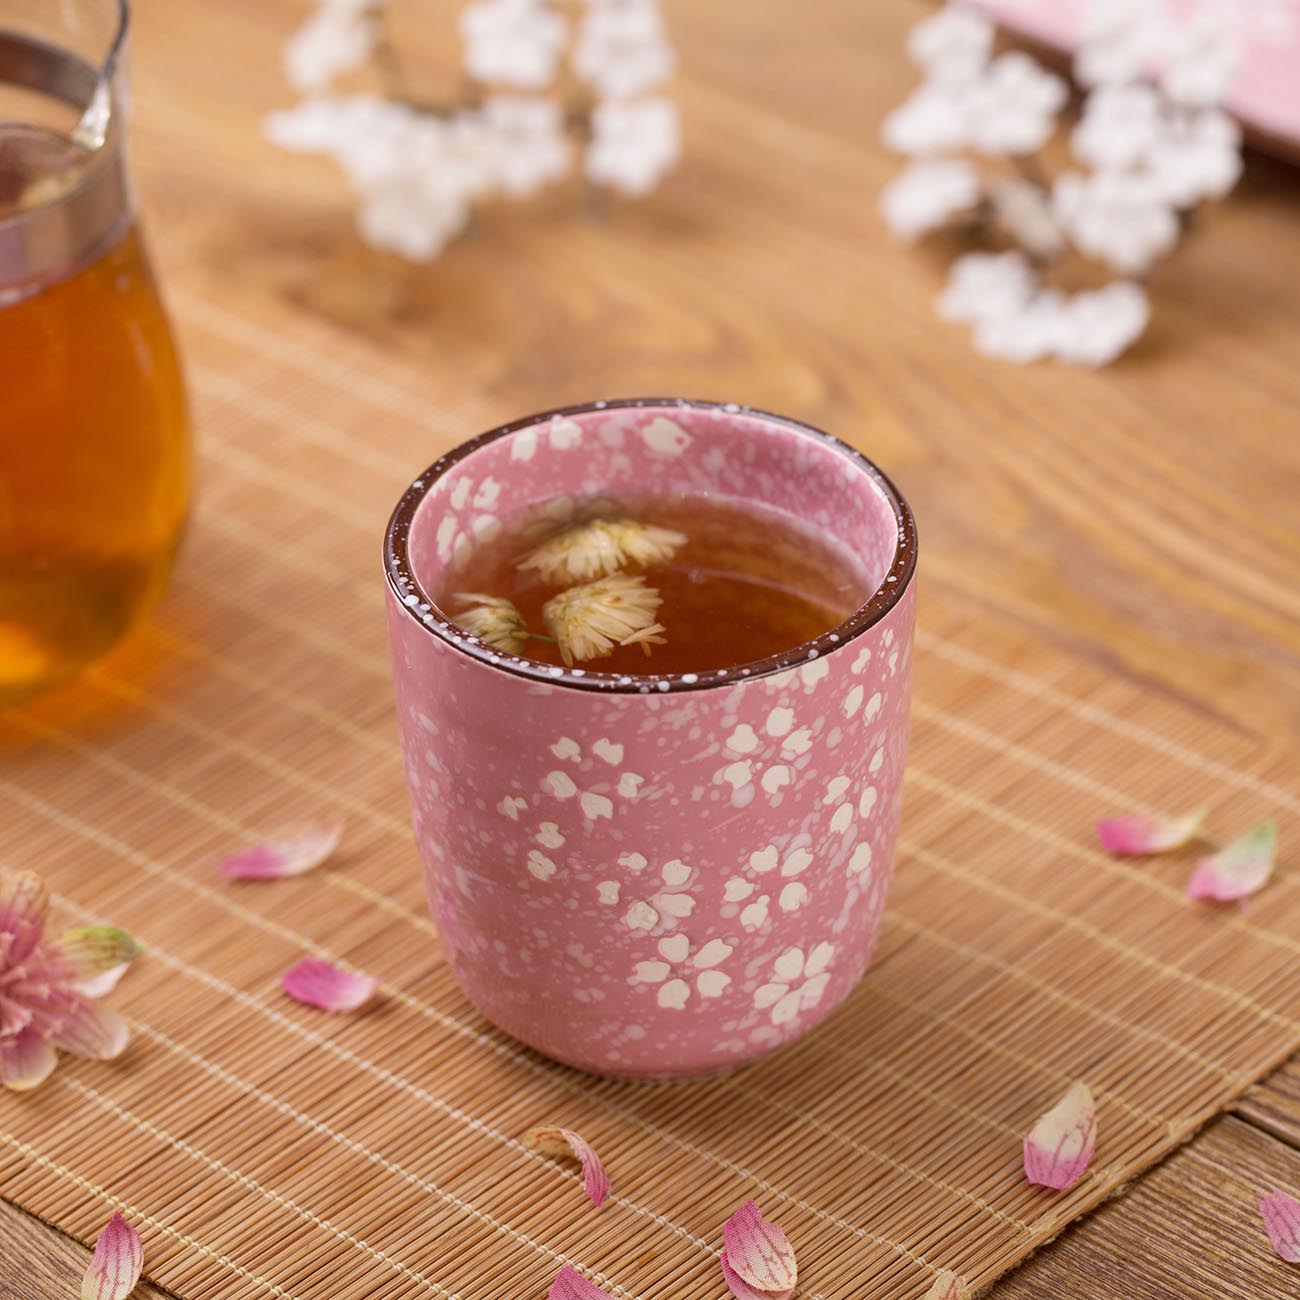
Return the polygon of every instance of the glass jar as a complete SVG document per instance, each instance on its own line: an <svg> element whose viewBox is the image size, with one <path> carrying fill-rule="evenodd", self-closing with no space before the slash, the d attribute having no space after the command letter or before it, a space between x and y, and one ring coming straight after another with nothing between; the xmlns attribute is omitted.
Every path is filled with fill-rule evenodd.
<svg viewBox="0 0 1300 1300"><path fill-rule="evenodd" d="M124 0L6 0L0 13L0 712L69 679L106 653L160 596L173 561L189 503L191 472L186 400L176 350L136 222L124 145L128 11Z"/></svg>

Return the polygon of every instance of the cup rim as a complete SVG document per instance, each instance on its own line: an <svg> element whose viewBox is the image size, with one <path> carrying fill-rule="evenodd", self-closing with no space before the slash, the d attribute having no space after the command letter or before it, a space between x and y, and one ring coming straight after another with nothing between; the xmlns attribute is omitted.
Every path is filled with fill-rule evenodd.
<svg viewBox="0 0 1300 1300"><path fill-rule="evenodd" d="M383 548L384 576L398 609L427 632L438 637L451 648L495 670L540 683L608 694L632 695L720 688L797 668L846 645L884 619L901 600L915 573L917 553L916 525L910 507L890 478L870 459L842 439L796 419L734 402L660 397L637 397L587 402L547 410L512 420L455 446L416 477L397 502L385 530ZM751 416L812 439L846 459L872 479L890 505L897 528L894 553L888 569L872 595L844 621L815 638L777 654L725 669L691 673L629 675L561 667L503 654L465 632L439 609L417 578L409 560L409 534L415 515L435 483L462 460L494 441L554 419L592 413L658 407Z"/></svg>

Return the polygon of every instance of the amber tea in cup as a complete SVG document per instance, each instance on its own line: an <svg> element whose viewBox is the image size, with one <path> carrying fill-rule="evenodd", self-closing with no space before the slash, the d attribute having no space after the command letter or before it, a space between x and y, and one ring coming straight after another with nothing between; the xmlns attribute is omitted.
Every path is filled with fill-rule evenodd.
<svg viewBox="0 0 1300 1300"><path fill-rule="evenodd" d="M828 536L813 531L782 511L704 493L608 495L579 502L565 496L540 505L503 524L443 575L435 598L439 608L468 631L490 638L494 625L501 647L543 662L625 674L705 672L766 658L826 634L862 604L868 594L861 568ZM582 641L583 624L594 623L598 636Z"/></svg>

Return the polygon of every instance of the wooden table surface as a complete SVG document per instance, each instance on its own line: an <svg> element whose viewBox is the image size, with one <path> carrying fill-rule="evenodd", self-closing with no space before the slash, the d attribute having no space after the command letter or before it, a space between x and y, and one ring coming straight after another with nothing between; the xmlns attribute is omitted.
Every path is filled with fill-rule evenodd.
<svg viewBox="0 0 1300 1300"><path fill-rule="evenodd" d="M684 66L677 84L687 129L688 159L654 200L593 215L576 189L489 212L436 266L415 271L356 244L343 184L327 164L283 156L259 139L260 114L290 100L278 69L278 46L306 6L286 0L138 0L134 58L138 176L162 273L232 283L405 358L440 400L486 391L520 412L596 396L656 391L728 398L791 413L851 437L895 474L921 521L926 566L981 593L991 618L1017 624L1284 748L1300 731L1300 188L1300 173L1256 157L1231 201L1199 221L1184 248L1152 277L1156 316L1147 337L1121 364L1098 373L987 362L931 311L942 259L894 247L874 212L875 194L897 165L874 141L877 122L913 81L900 49L904 28L925 11L920 1L666 0ZM1300 1193L1300 1064L1293 1062L1167 1162L994 1288L998 1300L1044 1297L1221 1299L1251 1295L1239 1260L1264 1250L1253 1193L1276 1184ZM0 1296L34 1300L74 1295L85 1249L0 1201ZM455 75L454 4L425 2L415 39L426 49L430 78Z"/></svg>

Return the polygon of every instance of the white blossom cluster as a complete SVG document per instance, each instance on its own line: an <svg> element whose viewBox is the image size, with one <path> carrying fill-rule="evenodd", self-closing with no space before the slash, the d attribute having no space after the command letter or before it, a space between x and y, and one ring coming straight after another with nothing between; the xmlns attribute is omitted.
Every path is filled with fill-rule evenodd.
<svg viewBox="0 0 1300 1300"><path fill-rule="evenodd" d="M881 126L885 144L913 159L881 196L881 212L896 235L910 240L955 222L997 227L1023 251L958 257L939 305L942 316L970 323L979 351L1021 363L1052 357L1078 364L1101 365L1114 359L1142 334L1150 315L1146 292L1136 281L1179 240L1183 213L1232 189L1242 171L1240 127L1220 108L1249 39L1281 37L1288 7L1275 0L1196 0L1191 6L1171 0L1082 0L1082 38L1074 62L1075 79L1088 91L1068 144L1079 166L1051 176L1035 155L1055 133L1068 96L1065 83L1021 51L993 55L994 25L981 14L954 1L913 28L907 50L925 81ZM1042 273L1072 250L1123 276L1104 289L1070 295L1048 287Z"/></svg>
<svg viewBox="0 0 1300 1300"><path fill-rule="evenodd" d="M681 147L678 108L661 90L674 71L675 59L656 0L473 0L460 14L465 72L485 91L472 105L436 112L393 94L331 94L336 79L371 63L381 42L388 0L323 0L287 44L284 55L286 75L304 98L292 109L269 114L264 127L270 140L289 150L326 154L340 165L358 198L358 228L367 243L415 261L432 261L465 226L475 203L492 195L525 198L571 171L575 155L574 135L582 136L582 168L590 182L637 198L650 192L677 161ZM580 112L567 112L556 88L567 65L584 98Z"/></svg>

